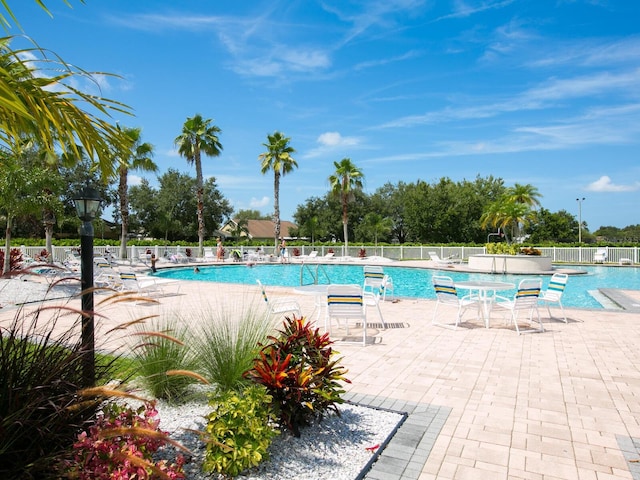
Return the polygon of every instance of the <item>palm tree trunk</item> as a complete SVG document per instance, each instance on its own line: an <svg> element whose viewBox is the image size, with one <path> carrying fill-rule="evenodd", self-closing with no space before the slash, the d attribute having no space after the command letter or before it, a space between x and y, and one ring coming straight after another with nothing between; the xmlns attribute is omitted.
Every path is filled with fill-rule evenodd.
<svg viewBox="0 0 640 480"><path fill-rule="evenodd" d="M275 170L274 177L274 236L274 246L277 248L279 241L280 233L281 229L280 220L279 195L279 186L280 172L277 170Z"/></svg>
<svg viewBox="0 0 640 480"><path fill-rule="evenodd" d="M123 259L127 258L127 247L128 225L129 214L128 210L127 193L127 177L128 173L126 169L122 168L120 170L119 189L118 187L120 202L121 228L121 237L119 258Z"/></svg>
<svg viewBox="0 0 640 480"><path fill-rule="evenodd" d="M347 198L346 194L343 194L342 204L343 208L343 231L344 237L345 251L344 255L348 255L348 221Z"/></svg>
<svg viewBox="0 0 640 480"><path fill-rule="evenodd" d="M203 188L203 178L200 154L199 149L197 149L195 157L196 176L197 186L197 209L198 231L198 237L199 241L198 246L198 257L203 257L203 246L205 233L203 195L204 195Z"/></svg>
<svg viewBox="0 0 640 480"><path fill-rule="evenodd" d="M3 275L7 274L10 270L11 243L11 231L12 219L10 215L7 215L6 227L5 234L5 253L3 267Z"/></svg>

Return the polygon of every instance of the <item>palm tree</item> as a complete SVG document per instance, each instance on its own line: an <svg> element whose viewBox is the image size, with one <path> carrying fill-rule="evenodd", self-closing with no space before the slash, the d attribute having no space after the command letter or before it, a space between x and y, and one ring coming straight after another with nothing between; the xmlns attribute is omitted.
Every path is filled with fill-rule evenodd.
<svg viewBox="0 0 640 480"><path fill-rule="evenodd" d="M331 189L333 193L340 196L342 204L342 216L345 250L348 248L348 213L347 204L353 197L353 189L362 189L364 175L360 169L353 164L349 158L344 158L339 162L333 162L337 170L329 178Z"/></svg>
<svg viewBox="0 0 640 480"><path fill-rule="evenodd" d="M140 170L152 172L156 172L158 168L151 158L153 154L153 146L149 143L143 143L141 139L141 128L123 128L123 133L130 141L130 148L128 158L120 158L120 165L118 170L119 176L119 184L118 191L120 202L120 210L122 226L121 231L120 258L126 258L126 249L129 219L128 198L128 172L131 170Z"/></svg>
<svg viewBox="0 0 640 480"><path fill-rule="evenodd" d="M277 247L280 234L280 218L279 197L280 177L291 172L298 166L296 161L291 155L296 152L289 144L290 138L285 136L280 132L277 131L273 134L267 136L268 142L263 144L268 150L258 156L261 163L261 170L262 174L266 174L269 170L273 170L274 174L274 209L273 220L275 225L274 230L274 246Z"/></svg>
<svg viewBox="0 0 640 480"><path fill-rule="evenodd" d="M377 245L378 237L381 236L388 235L391 231L393 227L393 222L391 218L387 217L382 217L379 213L371 212L365 215L362 223L365 231L374 237L374 242L375 252L377 255Z"/></svg>
<svg viewBox="0 0 640 480"><path fill-rule="evenodd" d="M507 189L507 194L512 201L516 203L523 204L529 207L535 208L541 205L539 199L541 195L536 187L530 184L524 185L516 183L514 186Z"/></svg>
<svg viewBox="0 0 640 480"><path fill-rule="evenodd" d="M80 157L80 146L96 162L104 180L115 176L114 150L118 155L126 151L126 139L122 138L116 126L108 121L111 112L130 114L128 107L118 102L83 93L72 86L78 76L92 81L91 74L69 65L58 57L52 60L52 55L39 47L13 51L9 45L9 38L0 39L0 142L10 146L15 145L25 138L30 139L46 152L49 159L56 158L60 150L71 157L76 158ZM89 113L81 109L79 105L85 105L98 114ZM43 74L45 72L60 72L50 77ZM43 63L45 68L38 68Z"/></svg>
<svg viewBox="0 0 640 480"><path fill-rule="evenodd" d="M218 135L221 131L219 127L212 125L212 119L206 119L205 121L199 113L192 117L188 117L183 126L182 133L173 142L178 146L180 155L186 158L189 164L195 164L196 172L197 204L198 233L199 241L199 251L198 256L203 257L203 246L205 233L203 196L204 196L202 167L201 160L201 153L210 156L218 156L221 152L222 146L219 140Z"/></svg>

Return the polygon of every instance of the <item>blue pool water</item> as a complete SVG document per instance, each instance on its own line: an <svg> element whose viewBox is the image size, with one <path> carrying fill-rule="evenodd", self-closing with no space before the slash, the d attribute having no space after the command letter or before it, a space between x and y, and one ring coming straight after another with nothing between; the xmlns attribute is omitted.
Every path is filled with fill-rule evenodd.
<svg viewBox="0 0 640 480"><path fill-rule="evenodd" d="M175 279L256 285L258 279L267 286L296 286L313 283L313 277L318 267L319 283L348 283L363 284L363 265L342 264L312 265L302 269L300 264L259 264L250 268L243 264L236 265L199 266L200 273L194 273L193 267L160 270L156 275ZM600 288L640 289L640 268L593 266L580 266L574 268L588 272L585 274L571 275L563 296L563 304L570 307L593 308L603 308L602 304L590 293ZM446 274L456 281L471 280L498 280L516 284L524 277L517 275L485 274L402 267L384 267L384 272L393 278L396 296L403 297L436 299L432 284L432 276ZM542 276L544 289L548 285L550 276ZM511 296L515 291L500 292L505 296Z"/></svg>

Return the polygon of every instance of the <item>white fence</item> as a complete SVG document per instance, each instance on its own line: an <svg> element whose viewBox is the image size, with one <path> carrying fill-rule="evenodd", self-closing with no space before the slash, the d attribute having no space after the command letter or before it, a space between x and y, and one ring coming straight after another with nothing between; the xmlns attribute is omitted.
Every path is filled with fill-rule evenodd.
<svg viewBox="0 0 640 480"><path fill-rule="evenodd" d="M290 255L296 248L301 255L307 255L313 250L317 250L320 257L332 250L336 256L347 256L358 257L362 248L366 251L366 256L379 256L397 260L430 260L429 252L435 252L442 258L453 257L465 260L471 255L486 253L486 249L482 247L430 246L349 246L347 251L341 244L332 246L301 246L287 247ZM640 247L537 247L546 256L550 256L553 263L594 263L594 255L599 248L607 248L607 263L631 263L636 264L640 262ZM144 254L148 251L155 254L157 258L168 258L179 252L185 255L189 249L196 256L197 247L171 246L164 246L159 245L150 247L127 247L127 260L134 262L140 261L140 254ZM104 255L109 253L114 257L119 257L119 246L96 246L93 251L97 255ZM64 261L71 251L71 247L59 247L53 246L53 253L55 261ZM238 250L242 253L255 251L255 247L225 245L227 257L234 250ZM43 247L27 247L22 246L21 250L27 255L34 258L42 251ZM262 251L276 255L274 246L263 246Z"/></svg>

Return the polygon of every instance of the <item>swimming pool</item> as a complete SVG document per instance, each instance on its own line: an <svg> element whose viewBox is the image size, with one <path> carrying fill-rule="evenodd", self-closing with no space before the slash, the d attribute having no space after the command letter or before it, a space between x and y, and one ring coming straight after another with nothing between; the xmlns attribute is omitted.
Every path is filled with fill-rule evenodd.
<svg viewBox="0 0 640 480"><path fill-rule="evenodd" d="M258 264L250 268L243 264L232 265L199 266L199 273L194 273L193 267L165 269L160 271L155 275L175 279L256 285L258 279L267 286L297 286L301 284L313 284L313 277L317 272L320 283L348 283L363 284L363 266L350 264L332 264L302 268L300 264ZM593 308L604 308L594 295L598 288L640 289L640 268L593 266L580 266L574 268L586 271L586 274L574 275L570 276L563 298L563 304L568 307ZM395 289L395 295L400 297L436 299L432 284L432 275L448 275L456 281L490 279L504 281L516 284L524 277L519 275L485 274L448 271L406 267L384 266L384 272L392 277ZM543 275L543 289L547 287L550 276ZM504 291L501 295L510 296L516 291Z"/></svg>

